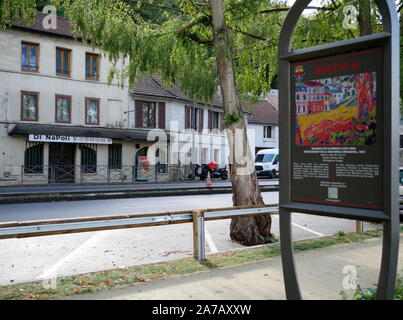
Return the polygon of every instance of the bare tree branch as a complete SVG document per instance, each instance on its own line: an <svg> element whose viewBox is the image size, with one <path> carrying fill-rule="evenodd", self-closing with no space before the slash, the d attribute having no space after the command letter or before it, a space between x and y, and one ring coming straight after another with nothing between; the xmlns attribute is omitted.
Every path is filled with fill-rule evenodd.
<svg viewBox="0 0 403 320"><path fill-rule="evenodd" d="M206 40L200 39L197 35L189 33L184 33L183 35L189 39L197 43L204 45L213 46L213 40Z"/></svg>
<svg viewBox="0 0 403 320"><path fill-rule="evenodd" d="M235 32L239 33L252 38L264 41L268 41L268 39L261 36L255 35L248 32L246 32L236 28L234 29L233 27L227 26L229 30L231 30Z"/></svg>
<svg viewBox="0 0 403 320"><path fill-rule="evenodd" d="M276 8L273 8L259 11L258 13L263 14L277 12L282 12L289 11L290 9L290 7L280 7ZM337 10L335 8L321 7L311 6L309 6L304 9L318 10L321 11L333 11Z"/></svg>
<svg viewBox="0 0 403 320"><path fill-rule="evenodd" d="M209 45L213 45L213 40L204 40L200 39L200 37L193 33L187 32L190 29L194 26L199 25L197 24L203 23L209 21L209 17L203 17L199 19L189 23L183 26L179 29L175 31L176 34L185 36L187 38L200 44Z"/></svg>
<svg viewBox="0 0 403 320"><path fill-rule="evenodd" d="M178 34L179 34L183 32L188 29L189 29L198 24L202 22L198 20L197 20L195 21L194 21L186 25L181 27L181 28L176 31L174 32Z"/></svg>

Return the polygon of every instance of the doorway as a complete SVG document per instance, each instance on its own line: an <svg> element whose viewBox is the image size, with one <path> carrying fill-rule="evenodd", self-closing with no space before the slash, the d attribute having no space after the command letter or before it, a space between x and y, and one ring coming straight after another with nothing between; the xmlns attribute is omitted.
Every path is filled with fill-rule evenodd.
<svg viewBox="0 0 403 320"><path fill-rule="evenodd" d="M76 145L67 143L50 143L49 146L49 183L60 183L64 182L75 183L75 155Z"/></svg>
<svg viewBox="0 0 403 320"><path fill-rule="evenodd" d="M149 177L149 170L150 170L147 156L148 152L148 147L145 147L139 150L138 150L135 156L135 180L138 181L148 181Z"/></svg>

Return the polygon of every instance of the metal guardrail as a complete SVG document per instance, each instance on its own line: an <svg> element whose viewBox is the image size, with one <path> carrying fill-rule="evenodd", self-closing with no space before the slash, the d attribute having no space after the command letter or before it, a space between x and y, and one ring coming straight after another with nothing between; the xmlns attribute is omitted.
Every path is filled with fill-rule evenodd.
<svg viewBox="0 0 403 320"><path fill-rule="evenodd" d="M22 238L53 235L85 232L107 230L129 228L166 225L168 224L193 223L193 227L194 257L200 261L205 260L205 254L204 221L226 219L245 216L266 215L271 215L278 214L278 205L264 205L262 206L244 206L221 208L153 213L134 215L121 215L101 217L75 218L51 220L44 220L20 222L14 222L0 223L0 239L18 238Z"/></svg>

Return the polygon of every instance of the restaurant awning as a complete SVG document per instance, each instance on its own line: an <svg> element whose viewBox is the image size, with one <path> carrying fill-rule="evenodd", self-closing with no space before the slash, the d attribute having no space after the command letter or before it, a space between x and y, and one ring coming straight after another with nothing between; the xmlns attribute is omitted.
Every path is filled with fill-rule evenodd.
<svg viewBox="0 0 403 320"><path fill-rule="evenodd" d="M74 136L79 137L88 137L107 138L125 141L148 141L147 138L151 129L126 129L116 128L94 127L75 126L65 125L36 124L30 123L18 123L9 129L9 135L20 135L27 136L31 134L46 135ZM165 131L161 131L161 129L154 129L166 133L166 138L169 142L169 134ZM149 141L156 141L155 138Z"/></svg>

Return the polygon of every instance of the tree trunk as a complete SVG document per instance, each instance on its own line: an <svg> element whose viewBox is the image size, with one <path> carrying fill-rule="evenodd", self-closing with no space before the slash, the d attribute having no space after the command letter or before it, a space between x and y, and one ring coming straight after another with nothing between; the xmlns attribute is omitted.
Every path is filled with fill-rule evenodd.
<svg viewBox="0 0 403 320"><path fill-rule="evenodd" d="M233 206L248 205L257 205L264 204L260 191L253 160L248 141L246 124L237 89L231 49L231 44L226 26L223 8L223 0L210 0L210 4L212 12L212 23L214 35L214 45L216 52L216 58L218 70L218 76L222 94L224 110L224 116L229 115L235 115L234 121L225 124L225 129L228 137L230 156L230 173L233 190ZM230 238L246 245L260 244L268 242L272 239L271 230L271 216L252 217L236 218L232 219L230 229Z"/></svg>
<svg viewBox="0 0 403 320"><path fill-rule="evenodd" d="M360 0L359 3L359 12L358 19L360 30L360 36L370 35L372 34L371 15L371 11L370 0Z"/></svg>

